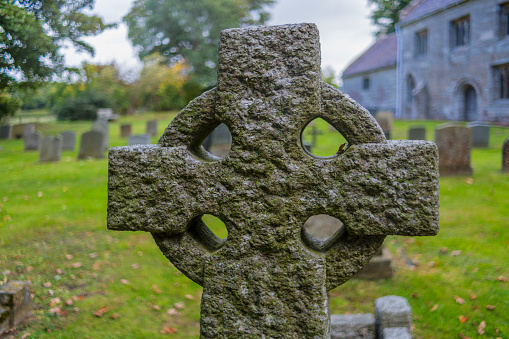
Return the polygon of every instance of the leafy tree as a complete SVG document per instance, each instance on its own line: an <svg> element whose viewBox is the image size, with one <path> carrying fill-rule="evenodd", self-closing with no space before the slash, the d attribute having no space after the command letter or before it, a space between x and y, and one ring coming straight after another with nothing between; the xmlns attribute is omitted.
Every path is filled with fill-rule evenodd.
<svg viewBox="0 0 509 339"><path fill-rule="evenodd" d="M379 29L376 34L377 35L384 33L390 33L395 32L395 24L399 21L399 17L400 11L408 5L412 0L368 0L368 3L374 6L373 11L371 17L374 23Z"/></svg>
<svg viewBox="0 0 509 339"><path fill-rule="evenodd" d="M5 91L0 91L0 123L2 123L5 118L11 116L13 116L16 112L21 106L21 101L20 99L11 97L11 95Z"/></svg>
<svg viewBox="0 0 509 339"><path fill-rule="evenodd" d="M190 72L197 77L202 84L209 85L215 81L217 61L217 51L219 39L219 34L222 29L263 24L269 19L269 14L265 9L277 0L136 0L130 11L123 19L127 24L129 29L129 38L138 49L140 58L143 58L153 53L158 53L171 63L185 61L190 67Z"/></svg>

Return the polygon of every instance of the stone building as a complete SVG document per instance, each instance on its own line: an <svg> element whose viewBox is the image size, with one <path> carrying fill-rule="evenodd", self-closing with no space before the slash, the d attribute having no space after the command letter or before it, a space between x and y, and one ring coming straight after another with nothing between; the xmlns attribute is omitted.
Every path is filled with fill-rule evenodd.
<svg viewBox="0 0 509 339"><path fill-rule="evenodd" d="M392 94L395 104L392 109L399 118L412 119L479 120L498 122L509 122L509 1L495 0L415 0L401 12L401 19L397 27L397 67L392 72L397 84L397 90L388 93ZM365 74L358 73L353 78L347 71L354 66L359 69L366 68L362 60L366 53L345 70L344 79L346 92L355 97L357 91L351 84L360 81ZM385 79L381 85L392 89L392 81ZM384 102L390 101L387 97Z"/></svg>

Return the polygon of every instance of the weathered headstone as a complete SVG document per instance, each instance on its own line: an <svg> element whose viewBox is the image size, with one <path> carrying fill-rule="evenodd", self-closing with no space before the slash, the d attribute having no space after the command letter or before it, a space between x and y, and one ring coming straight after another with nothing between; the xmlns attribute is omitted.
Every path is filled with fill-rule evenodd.
<svg viewBox="0 0 509 339"><path fill-rule="evenodd" d="M386 139L390 139L392 128L392 122L394 118L394 116L392 112L386 111L378 111L375 115L375 119L382 129L385 135Z"/></svg>
<svg viewBox="0 0 509 339"><path fill-rule="evenodd" d="M0 139L11 139L12 135L12 126L10 125L1 125L0 128Z"/></svg>
<svg viewBox="0 0 509 339"><path fill-rule="evenodd" d="M63 150L69 150L73 151L75 150L76 136L76 132L74 131L65 131L60 133L63 139Z"/></svg>
<svg viewBox="0 0 509 339"><path fill-rule="evenodd" d="M52 136L46 137L42 139L41 144L39 158L39 162L51 162L60 161L61 157L63 141L61 135L57 136Z"/></svg>
<svg viewBox="0 0 509 339"><path fill-rule="evenodd" d="M25 134L24 137L24 150L27 151L36 151L40 149L41 143L41 133L38 131L33 131L35 132Z"/></svg>
<svg viewBox="0 0 509 339"><path fill-rule="evenodd" d="M24 139L26 135L33 133L36 131L36 127L34 123L28 123L30 124L25 124L23 130L23 137Z"/></svg>
<svg viewBox="0 0 509 339"><path fill-rule="evenodd" d="M502 172L509 172L509 136L505 141L502 148Z"/></svg>
<svg viewBox="0 0 509 339"><path fill-rule="evenodd" d="M426 140L426 128L423 126L413 126L415 127L410 127L408 133L408 139L411 140Z"/></svg>
<svg viewBox="0 0 509 339"><path fill-rule="evenodd" d="M16 326L20 322L30 315L30 303L29 282L21 281L11 281L3 285L0 285L0 334L7 330Z"/></svg>
<svg viewBox="0 0 509 339"><path fill-rule="evenodd" d="M109 142L109 125L107 121L100 120L96 120L93 124L91 128L91 131L97 131L103 134L102 145L101 144L102 150L103 152L107 150L109 147L108 148Z"/></svg>
<svg viewBox="0 0 509 339"><path fill-rule="evenodd" d="M114 114L112 109L110 108L99 108L97 111L97 120L104 120L102 121L114 120L119 119L120 116L118 114Z"/></svg>
<svg viewBox="0 0 509 339"><path fill-rule="evenodd" d="M146 124L146 134L150 135L151 136L157 136L158 132L158 124L157 120L148 120Z"/></svg>
<svg viewBox="0 0 509 339"><path fill-rule="evenodd" d="M133 135L129 136L128 140L128 144L129 146L136 145L147 145L151 144L151 137L147 134L143 134L141 135Z"/></svg>
<svg viewBox="0 0 509 339"><path fill-rule="evenodd" d="M388 337L384 332L391 328L403 328L410 332L412 323L412 310L406 298L398 296L386 296L375 300L375 308L377 328L379 338L394 338L392 337ZM398 332L402 330L397 330Z"/></svg>
<svg viewBox="0 0 509 339"><path fill-rule="evenodd" d="M374 256L372 257L367 265L352 278L359 279L384 279L391 278L394 274L394 270L391 258L384 246L382 245Z"/></svg>
<svg viewBox="0 0 509 339"><path fill-rule="evenodd" d="M162 251L188 278L203 286L201 306L201 336L206 337L276 337L329 338L330 334L328 291L345 282L365 265L388 235L435 235L438 231L438 171L436 145L423 141L386 141L382 131L368 112L341 92L321 81L318 29L312 24L290 25L226 30L221 32L219 52L218 86L192 101L170 124L156 145L119 147L111 149L109 155L109 175L108 228L112 230L150 231ZM324 159L310 156L299 143L302 130L316 116L329 122L349 141L348 152ZM304 234L302 226L309 217L318 213L327 214L343 221L345 229L324 242ZM232 135L232 148L227 158L210 157L201 146L206 136L222 121L228 126ZM203 214L211 214L224 221L229 236L223 240L215 236L201 219Z"/></svg>
<svg viewBox="0 0 509 339"><path fill-rule="evenodd" d="M103 148L104 142L103 143L104 134L98 131L90 131L82 134L81 138L80 149L78 156L78 159L85 159L89 157L96 158L104 158L104 152Z"/></svg>
<svg viewBox="0 0 509 339"><path fill-rule="evenodd" d="M435 140L439 153L439 168L441 176L460 175L471 175L473 172L471 165L472 132L470 128L451 123L447 123L439 126L435 130Z"/></svg>
<svg viewBox="0 0 509 339"><path fill-rule="evenodd" d="M131 124L120 125L121 130L121 134L120 132L122 138L126 138L130 136L131 136L132 131L132 127Z"/></svg>
<svg viewBox="0 0 509 339"><path fill-rule="evenodd" d="M490 125L480 122L472 122L465 125L472 130L472 147L479 148L485 148L489 147L490 129Z"/></svg>

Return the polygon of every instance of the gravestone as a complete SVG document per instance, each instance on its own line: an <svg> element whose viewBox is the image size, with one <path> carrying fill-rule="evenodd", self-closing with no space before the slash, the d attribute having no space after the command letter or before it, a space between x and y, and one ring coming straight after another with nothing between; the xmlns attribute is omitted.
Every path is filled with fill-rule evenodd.
<svg viewBox="0 0 509 339"><path fill-rule="evenodd" d="M471 165L472 132L470 128L453 123L447 123L437 127L435 130L435 140L439 153L439 168L441 176L468 175L472 175L473 171Z"/></svg>
<svg viewBox="0 0 509 339"><path fill-rule="evenodd" d="M438 178L437 151L434 143L422 141L387 141L381 129L370 114L346 95L321 81L319 40L317 27L312 24L222 30L219 47L218 87L204 93L179 113L167 128L156 145L116 147L109 154L108 207L108 229L151 232L160 249L179 270L203 287L201 306L201 336L206 337L271 337L330 338L328 291L345 282L365 265L378 249L386 235L435 235L438 231ZM348 151L329 158L312 157L301 147L300 136L305 126L318 116L332 124L350 143ZM343 221L344 228L325 241L306 236L302 226L309 217L317 214L327 214ZM205 138L220 123L226 123L232 135L231 151L226 158L211 157L201 146ZM212 214L223 221L228 231L227 239L218 239L201 219L204 214Z"/></svg>
<svg viewBox="0 0 509 339"><path fill-rule="evenodd" d="M392 122L395 116L391 113L393 112L383 111L378 111L375 115L375 119L382 129L385 135L386 139L390 139L392 128Z"/></svg>
<svg viewBox="0 0 509 339"><path fill-rule="evenodd" d="M68 150L73 151L75 150L76 136L76 132L74 131L65 131L60 133L63 139L63 150Z"/></svg>
<svg viewBox="0 0 509 339"><path fill-rule="evenodd" d="M27 151L36 151L40 149L41 143L41 133L38 131L33 131L35 132L28 133L24 135L24 150Z"/></svg>
<svg viewBox="0 0 509 339"><path fill-rule="evenodd" d="M426 128L423 126L413 126L415 127L410 127L408 133L408 139L411 140L426 140Z"/></svg>
<svg viewBox="0 0 509 339"><path fill-rule="evenodd" d="M509 172L509 136L505 141L502 148L502 172Z"/></svg>
<svg viewBox="0 0 509 339"><path fill-rule="evenodd" d="M126 138L130 136L132 132L132 128L131 124L120 125L121 129L121 133L120 133L122 138Z"/></svg>
<svg viewBox="0 0 509 339"><path fill-rule="evenodd" d="M51 162L60 161L61 157L63 141L61 135L57 136L51 136L43 138L41 142L39 158L39 162Z"/></svg>
<svg viewBox="0 0 509 339"><path fill-rule="evenodd" d="M0 334L9 329L14 327L28 316L31 314L30 309L30 301L29 282L25 281L10 281L5 284L0 286Z"/></svg>
<svg viewBox="0 0 509 339"><path fill-rule="evenodd" d="M97 131L103 134L102 145L101 144L102 150L103 152L107 150L109 147L108 148L109 142L109 125L107 121L100 120L96 120L93 124L91 128L91 131Z"/></svg>
<svg viewBox="0 0 509 339"><path fill-rule="evenodd" d="M472 147L479 148L485 148L489 147L490 129L490 125L483 123L477 122L473 122L466 125L472 130Z"/></svg>
<svg viewBox="0 0 509 339"><path fill-rule="evenodd" d="M30 124L25 124L23 130L23 137L24 139L26 135L33 133L36 131L36 127L34 123L28 123Z"/></svg>
<svg viewBox="0 0 509 339"><path fill-rule="evenodd" d="M12 126L10 125L1 125L0 128L0 139L11 139L12 135Z"/></svg>
<svg viewBox="0 0 509 339"><path fill-rule="evenodd" d="M212 133L207 136L203 143L204 149L208 151L214 155L219 157L223 157L227 155L230 149L231 145L231 134L227 127L223 122L214 129Z"/></svg>
<svg viewBox="0 0 509 339"><path fill-rule="evenodd" d="M148 145L151 143L150 136L147 134L143 134L141 135L135 135L129 136L128 140L128 144L129 146L134 145Z"/></svg>
<svg viewBox="0 0 509 339"><path fill-rule="evenodd" d="M104 134L98 131L90 131L82 134L81 138L80 149L78 156L78 159L85 159L89 157L96 158L103 158L104 154L103 145Z"/></svg>
<svg viewBox="0 0 509 339"><path fill-rule="evenodd" d="M398 332L402 331L410 333L412 322L412 310L406 298L398 296L386 296L375 300L375 309L377 328L379 338L407 338L406 336L398 337L392 337L385 333L388 329L400 329L395 331Z"/></svg>
<svg viewBox="0 0 509 339"><path fill-rule="evenodd" d="M146 124L146 134L150 135L151 136L157 136L158 132L158 125L157 120L148 120Z"/></svg>

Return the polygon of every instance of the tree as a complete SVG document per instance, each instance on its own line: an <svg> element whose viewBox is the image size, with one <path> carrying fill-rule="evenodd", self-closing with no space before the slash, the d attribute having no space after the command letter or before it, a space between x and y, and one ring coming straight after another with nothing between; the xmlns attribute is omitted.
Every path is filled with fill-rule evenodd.
<svg viewBox="0 0 509 339"><path fill-rule="evenodd" d="M400 11L408 5L412 0L368 0L368 4L375 5L371 17L374 24L380 29L376 32L376 36L382 33L390 33L395 32L395 24L399 21L399 17Z"/></svg>
<svg viewBox="0 0 509 339"><path fill-rule="evenodd" d="M7 90L11 92L17 89L33 88L48 80L55 74L59 74L65 69L62 55L59 52L59 47L66 42L70 42L80 50L93 54L93 48L82 40L83 37L96 35L108 28L114 26L104 24L99 16L83 14L83 10L92 8L94 0L0 0L0 91ZM0 118L6 115L5 111L0 110Z"/></svg>
<svg viewBox="0 0 509 339"><path fill-rule="evenodd" d="M185 61L190 67L190 74L196 76L203 85L209 85L214 82L217 70L217 53L220 31L224 29L244 26L265 24L269 17L266 7L274 4L276 0L136 0L130 11L123 19L127 24L129 29L128 37L138 49L140 58L144 57L153 53L158 53L171 63Z"/></svg>

